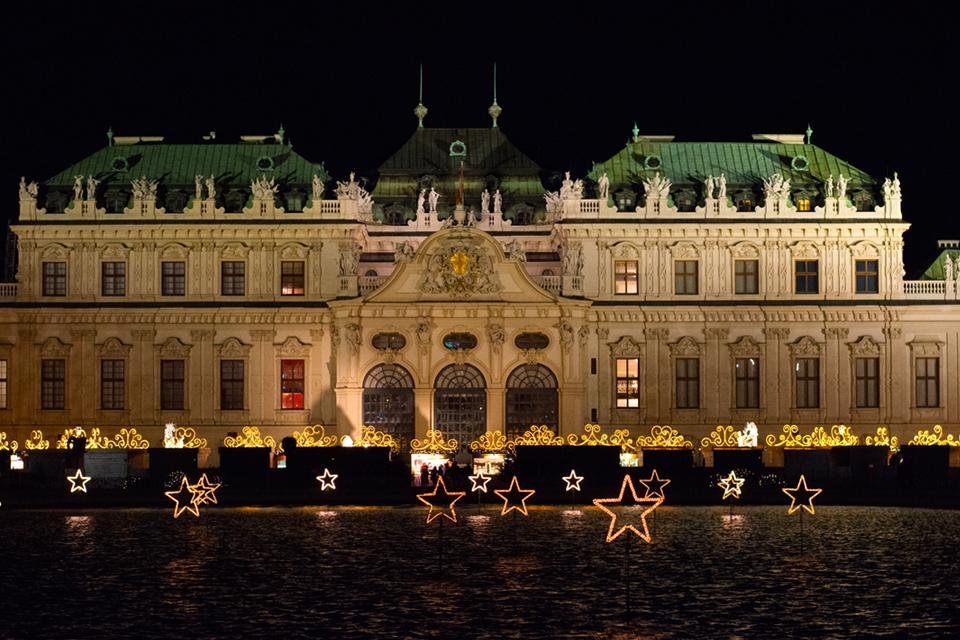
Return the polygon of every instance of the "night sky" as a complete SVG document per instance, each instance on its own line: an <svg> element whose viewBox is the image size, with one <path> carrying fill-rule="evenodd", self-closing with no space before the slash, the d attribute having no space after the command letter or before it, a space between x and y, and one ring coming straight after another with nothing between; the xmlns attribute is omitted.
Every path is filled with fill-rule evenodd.
<svg viewBox="0 0 960 640"><path fill-rule="evenodd" d="M581 174L621 149L635 120L642 133L676 135L677 140L742 141L754 133L801 133L811 123L813 142L880 179L897 170L903 183L905 218L916 226L906 235L907 277L915 277L935 254L935 239L960 236L960 225L953 210L956 189L956 106L948 96L955 89L958 44L948 4L811 3L556 3L536 8L514 1L474 5L398 2L380 7L372 3L285 5L281 3L141 6L130 2L116 6L97 3L6 5L2 38L6 126L2 170L5 218L16 217L18 177L42 180L105 145L108 125L119 135L165 135L168 141L190 142L215 129L219 141L236 141L241 134L271 134L282 124L297 151L341 178L352 169L368 175L414 131L418 64L424 64L427 126L489 126L493 61L497 61L501 126L514 143L544 167Z"/></svg>

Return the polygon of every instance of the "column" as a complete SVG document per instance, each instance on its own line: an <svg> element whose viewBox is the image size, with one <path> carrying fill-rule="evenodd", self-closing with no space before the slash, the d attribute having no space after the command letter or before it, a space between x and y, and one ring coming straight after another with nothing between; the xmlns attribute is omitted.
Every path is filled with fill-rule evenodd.
<svg viewBox="0 0 960 640"><path fill-rule="evenodd" d="M706 419L709 424L725 424L730 421L724 419L728 416L731 401L731 376L733 375L728 356L721 347L729 338L729 328L708 327L703 330L706 343L704 360L703 377L701 384L703 392L704 407Z"/></svg>
<svg viewBox="0 0 960 640"><path fill-rule="evenodd" d="M213 342L216 331L212 329L196 329L189 332L195 347L191 352L190 371L190 410L191 418L201 424L214 424L214 412L217 407L217 402L215 381L219 374L214 361Z"/></svg>
<svg viewBox="0 0 960 640"><path fill-rule="evenodd" d="M271 329L251 329L250 334L253 344L250 361L250 414L252 423L266 424L268 420L272 424L275 419L275 414L274 410L277 404L271 385L275 360L273 343L277 332Z"/></svg>

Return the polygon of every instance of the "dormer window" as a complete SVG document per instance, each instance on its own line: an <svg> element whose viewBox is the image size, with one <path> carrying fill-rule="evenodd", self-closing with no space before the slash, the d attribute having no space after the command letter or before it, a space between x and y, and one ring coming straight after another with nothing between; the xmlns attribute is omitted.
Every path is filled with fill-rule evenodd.
<svg viewBox="0 0 960 640"><path fill-rule="evenodd" d="M692 191L686 190L681 190L675 196L676 205L679 212L691 212L695 211L696 205L696 196Z"/></svg>
<svg viewBox="0 0 960 640"><path fill-rule="evenodd" d="M874 207L874 197L867 191L862 190L854 193L852 199L855 207L857 211L872 211Z"/></svg>
<svg viewBox="0 0 960 640"><path fill-rule="evenodd" d="M751 212L755 210L755 201L752 193L746 192L739 192L736 197L736 203L737 211L744 212Z"/></svg>
<svg viewBox="0 0 960 640"><path fill-rule="evenodd" d="M812 199L809 194L802 192L798 192L795 196L795 204L798 212L811 212L813 209Z"/></svg>
<svg viewBox="0 0 960 640"><path fill-rule="evenodd" d="M288 212L298 212L303 210L305 193L295 189L285 194L286 205L285 210Z"/></svg>
<svg viewBox="0 0 960 640"><path fill-rule="evenodd" d="M635 195L632 191L623 189L613 193L617 208L620 211L631 211L635 206Z"/></svg>

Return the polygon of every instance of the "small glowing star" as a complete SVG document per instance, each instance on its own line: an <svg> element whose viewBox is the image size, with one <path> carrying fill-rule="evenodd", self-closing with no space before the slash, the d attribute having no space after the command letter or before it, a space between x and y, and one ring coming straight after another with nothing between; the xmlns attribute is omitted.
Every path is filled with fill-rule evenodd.
<svg viewBox="0 0 960 640"><path fill-rule="evenodd" d="M457 522L455 507L457 501L467 494L464 492L449 492L446 487L443 477L439 476L436 484L432 492L417 495L418 500L430 507L426 520L428 524L438 517L442 516L455 523Z"/></svg>
<svg viewBox="0 0 960 640"><path fill-rule="evenodd" d="M729 475L723 478L718 481L718 486L724 490L722 499L726 500L729 497L740 498L742 490L742 486L745 482L745 478L737 477L734 471L731 471Z"/></svg>
<svg viewBox="0 0 960 640"><path fill-rule="evenodd" d="M566 491L572 491L570 490L581 491L580 482L585 478L577 475L574 469L571 469L570 475L562 478L566 484Z"/></svg>
<svg viewBox="0 0 960 640"><path fill-rule="evenodd" d="M507 490L500 489L493 492L505 502L501 512L502 517L513 510L520 512L523 516L528 516L526 500L535 494L535 490L525 490L521 489L516 476L514 476Z"/></svg>
<svg viewBox="0 0 960 640"><path fill-rule="evenodd" d="M468 476L468 479L472 482L471 492L476 492L481 491L485 493L488 493L487 485L492 478L484 474L483 471L479 471L476 475Z"/></svg>
<svg viewBox="0 0 960 640"><path fill-rule="evenodd" d="M321 491L324 491L328 489L336 490L335 482L338 477L338 474L331 474L329 469L325 468L323 475L315 477L321 486Z"/></svg>
<svg viewBox="0 0 960 640"><path fill-rule="evenodd" d="M611 542L628 530L632 532L646 542L650 544L651 538L646 521L646 516L653 512L663 501L663 497L639 497L629 475L625 475L617 498L594 499L593 504L609 515L611 519L606 538L606 542ZM609 504L619 506L631 506L630 502L624 504L625 491L629 486L630 496L633 505L642 507L638 515L639 519L638 525L628 523L617 527L617 513L605 505ZM621 515L628 515L625 511L621 510Z"/></svg>
<svg viewBox="0 0 960 640"><path fill-rule="evenodd" d="M785 494L791 498L791 504L788 511L788 515L793 513L801 508L811 514L815 513L813 503L813 499L823 491L819 488L813 489L808 488L806 482L805 477L801 474L797 487L792 489L784 488L782 490Z"/></svg>
<svg viewBox="0 0 960 640"><path fill-rule="evenodd" d="M662 479L660 478L656 469L654 469L650 478L638 481L645 487L644 498L659 498L662 500L666 498L663 492L664 488L672 481L669 479Z"/></svg>
<svg viewBox="0 0 960 640"><path fill-rule="evenodd" d="M78 468L74 476L67 476L67 480L71 483L71 493L80 491L87 493L86 485L91 479L91 477L82 475L82 469Z"/></svg>
<svg viewBox="0 0 960 640"><path fill-rule="evenodd" d="M182 477L180 488L178 490L165 492L165 495L175 503L174 514L175 519L185 511L187 511L198 517L200 517L199 506L196 500L197 493L194 487L190 486L186 477Z"/></svg>

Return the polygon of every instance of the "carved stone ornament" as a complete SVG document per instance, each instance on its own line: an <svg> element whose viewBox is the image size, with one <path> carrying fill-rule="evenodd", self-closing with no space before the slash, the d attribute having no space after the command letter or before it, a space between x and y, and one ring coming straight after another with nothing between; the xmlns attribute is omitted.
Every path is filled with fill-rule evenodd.
<svg viewBox="0 0 960 640"><path fill-rule="evenodd" d="M228 244L221 249L221 258L226 259L246 259L249 253L250 248L242 243L234 242Z"/></svg>
<svg viewBox="0 0 960 640"><path fill-rule="evenodd" d="M790 334L790 328L786 327L768 327L763 330L765 336L769 339L774 339L785 340L789 338Z"/></svg>
<svg viewBox="0 0 960 640"><path fill-rule="evenodd" d="M584 325L578 329L577 333L579 345L582 347L586 345L589 337L590 331L588 326Z"/></svg>
<svg viewBox="0 0 960 640"><path fill-rule="evenodd" d="M942 342L934 339L916 339L908 343L913 357L940 357Z"/></svg>
<svg viewBox="0 0 960 640"><path fill-rule="evenodd" d="M855 341L848 344L851 355L855 357L880 357L880 345L869 336L862 336Z"/></svg>
<svg viewBox="0 0 960 640"><path fill-rule="evenodd" d="M819 357L821 353L821 345L809 336L804 336L788 346L793 357Z"/></svg>
<svg viewBox="0 0 960 640"><path fill-rule="evenodd" d="M491 347L495 350L499 350L504 342L505 336L504 327L500 324L489 324L487 330L488 336Z"/></svg>
<svg viewBox="0 0 960 640"><path fill-rule="evenodd" d="M874 244L866 241L860 241L850 246L849 249L853 257L860 258L879 258L880 252Z"/></svg>
<svg viewBox="0 0 960 640"><path fill-rule="evenodd" d="M639 357L641 353L641 345L635 341L629 336L623 336L616 342L609 344L613 357Z"/></svg>
<svg viewBox="0 0 960 640"><path fill-rule="evenodd" d="M303 357L309 355L310 345L302 343L296 336L290 336L281 345L277 345L277 355L285 357Z"/></svg>
<svg viewBox="0 0 960 640"><path fill-rule="evenodd" d="M531 349L526 349L521 351L522 356L527 364L532 365L537 364L540 360L542 356L542 350L533 348Z"/></svg>
<svg viewBox="0 0 960 640"><path fill-rule="evenodd" d="M102 358L123 359L129 356L132 345L124 345L118 338L112 337L107 339L102 343L97 345L97 355Z"/></svg>
<svg viewBox="0 0 960 640"><path fill-rule="evenodd" d="M749 336L743 336L728 346L732 355L736 357L759 357L761 352L760 345L754 339Z"/></svg>
<svg viewBox="0 0 960 640"><path fill-rule="evenodd" d="M803 241L792 244L791 247L792 258L809 259L819 258L819 251L816 245L810 242Z"/></svg>
<svg viewBox="0 0 960 640"><path fill-rule="evenodd" d="M560 335L560 342L563 349L566 350L572 345L575 333L572 325L565 321L562 321L556 326Z"/></svg>
<svg viewBox="0 0 960 640"><path fill-rule="evenodd" d="M126 259L130 250L127 246L117 243L111 243L101 248L100 253L101 260L119 260Z"/></svg>
<svg viewBox="0 0 960 640"><path fill-rule="evenodd" d="M722 327L709 327L704 329L704 337L708 339L727 340L729 336L729 329Z"/></svg>
<svg viewBox="0 0 960 640"><path fill-rule="evenodd" d="M640 253L639 249L631 243L627 242L619 242L611 247L611 252L614 258L621 259L630 258L635 259L639 257Z"/></svg>
<svg viewBox="0 0 960 640"><path fill-rule="evenodd" d="M62 358L68 356L73 345L64 343L58 337L50 337L40 346L40 355L43 357L57 357Z"/></svg>
<svg viewBox="0 0 960 640"><path fill-rule="evenodd" d="M160 253L160 257L164 259L186 259L189 253L189 248L183 244L177 243L170 243L161 248Z"/></svg>
<svg viewBox="0 0 960 640"><path fill-rule="evenodd" d="M683 357L700 356L702 351L701 346L695 339L689 336L685 336L676 342L669 345L671 355L678 357Z"/></svg>
<svg viewBox="0 0 960 640"><path fill-rule="evenodd" d="M435 251L427 258L426 268L418 286L421 292L435 294L447 294L457 298L467 298L477 294L489 294L499 292L501 288L491 257L477 247L461 242L454 242Z"/></svg>
<svg viewBox="0 0 960 640"><path fill-rule="evenodd" d="M669 328L661 327L652 327L644 329L644 334L646 338L651 339L656 339L665 340L669 338Z"/></svg>
<svg viewBox="0 0 960 640"><path fill-rule="evenodd" d="M675 244L671 248L671 254L674 259L683 260L691 260L699 258L699 253L697 248L694 244L687 242L680 242Z"/></svg>
<svg viewBox="0 0 960 640"><path fill-rule="evenodd" d="M309 248L303 244L297 243L287 243L280 250L280 257L285 260L292 260L294 259L305 260L309 253Z"/></svg>
<svg viewBox="0 0 960 640"><path fill-rule="evenodd" d="M352 353L356 354L359 353L361 342L361 328L359 324L355 323L349 323L344 326L341 331L341 335L344 341L350 346Z"/></svg>
<svg viewBox="0 0 960 640"><path fill-rule="evenodd" d="M250 345L244 345L238 338L232 337L227 339L217 347L217 353L220 358L244 358L249 356L250 349Z"/></svg>
<svg viewBox="0 0 960 640"><path fill-rule="evenodd" d="M845 327L827 327L824 331L826 337L835 339L846 340L849 336L849 328Z"/></svg>
<svg viewBox="0 0 960 640"><path fill-rule="evenodd" d="M57 243L51 243L43 246L40 250L40 254L43 259L64 260L70 255L70 249L64 245Z"/></svg>
<svg viewBox="0 0 960 640"><path fill-rule="evenodd" d="M756 245L750 242L743 241L734 244L730 248L731 255L737 259L758 259L760 256L760 250Z"/></svg>
<svg viewBox="0 0 960 640"><path fill-rule="evenodd" d="M193 345L184 344L179 338L173 337L169 337L165 342L160 345L155 345L155 350L157 355L162 358L171 358L180 359L188 357Z"/></svg>
<svg viewBox="0 0 960 640"><path fill-rule="evenodd" d="M609 331L610 331L608 327L597 327L595 330L599 340L604 340L608 339L609 335Z"/></svg>

